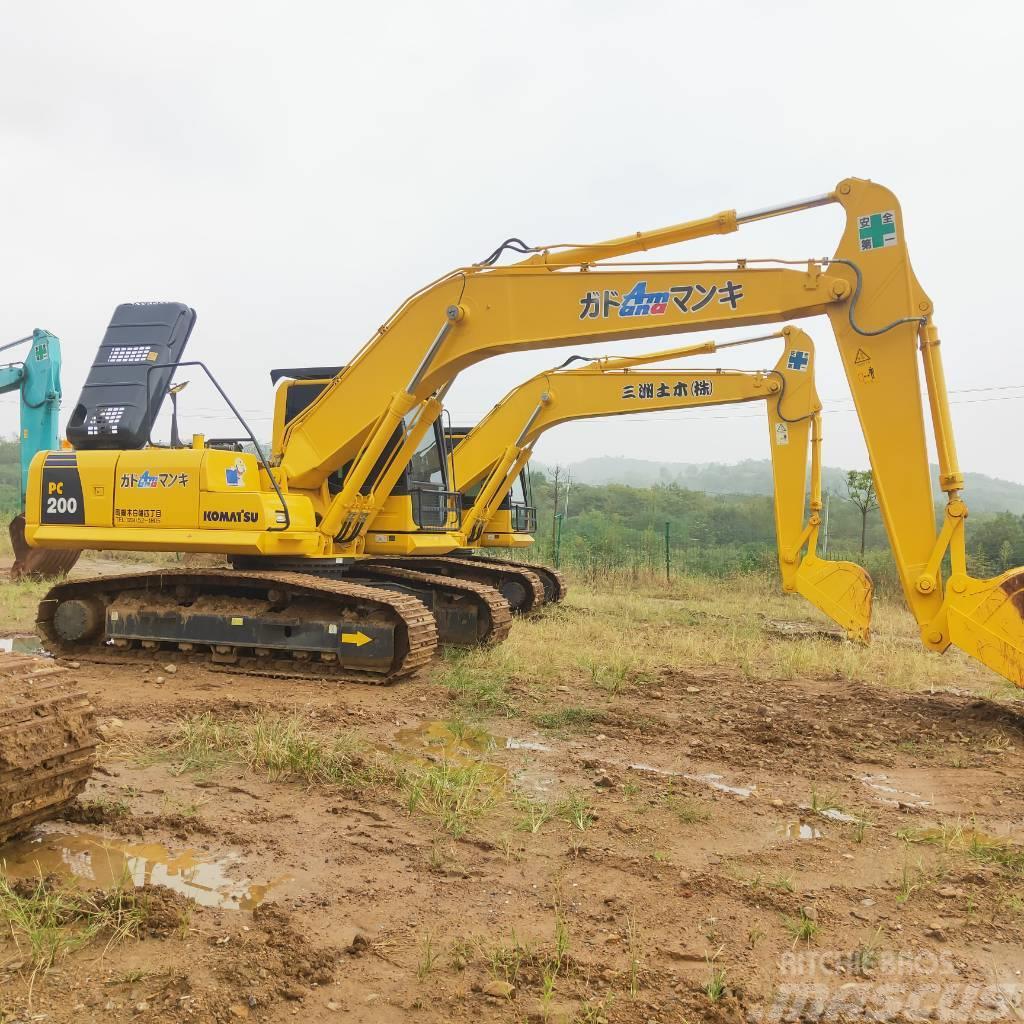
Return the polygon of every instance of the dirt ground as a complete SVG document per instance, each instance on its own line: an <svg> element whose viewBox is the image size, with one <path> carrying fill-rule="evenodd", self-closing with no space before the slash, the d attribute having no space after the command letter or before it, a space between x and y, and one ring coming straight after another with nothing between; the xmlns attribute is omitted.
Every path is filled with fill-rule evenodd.
<svg viewBox="0 0 1024 1024"><path fill-rule="evenodd" d="M80 664L71 670L96 705L106 744L76 820L55 822L0 850L10 877L58 871L102 889L128 876L169 904L169 925L113 945L100 938L36 973L16 928L0 938L0 1021L479 1021L1016 1020L1024 1013L1024 792L1018 778L1024 714L986 675L951 666L942 685L916 689L834 672L757 679L742 664L680 664L609 674L580 656L571 670L555 659L549 674L509 669L517 653L562 635L571 645L579 622L621 646L622 615L577 588L564 605L516 624L510 653L442 659L412 681L386 688L253 678L160 660L147 670ZM363 771L319 785L237 763L189 766L171 745L208 712L220 723L287 721L331 742L343 737ZM653 597L629 619L659 636L674 606ZM449 787L452 800L428 800L430 786L449 769L466 774ZM695 619L714 595L675 599Z"/></svg>

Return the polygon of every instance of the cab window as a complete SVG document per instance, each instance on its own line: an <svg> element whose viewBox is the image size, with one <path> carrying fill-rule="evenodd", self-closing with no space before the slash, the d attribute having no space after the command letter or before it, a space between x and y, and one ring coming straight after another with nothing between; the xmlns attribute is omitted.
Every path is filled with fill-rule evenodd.
<svg viewBox="0 0 1024 1024"><path fill-rule="evenodd" d="M411 459L409 469L410 480L415 484L423 485L427 484L442 490L445 485L445 477L442 453L437 423L435 423L422 439Z"/></svg>

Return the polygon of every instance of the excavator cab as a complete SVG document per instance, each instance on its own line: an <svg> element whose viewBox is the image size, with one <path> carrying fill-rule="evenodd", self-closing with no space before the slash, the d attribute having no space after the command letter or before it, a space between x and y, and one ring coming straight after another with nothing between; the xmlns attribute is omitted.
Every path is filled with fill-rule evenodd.
<svg viewBox="0 0 1024 1024"><path fill-rule="evenodd" d="M462 495L452 487L449 478L450 433L443 426L442 417L438 416L419 441L391 491L367 541L367 551L375 554L379 546L389 553L404 554L402 538L421 537L418 547L422 551L424 534L447 534L458 530L461 524ZM271 381L277 385L273 434L275 450L287 424L312 404L341 367L317 367L313 368L279 368L271 371ZM408 417L392 434L373 470L361 488L363 494L369 493L394 458L410 428ZM328 477L327 488L332 495L341 492L352 463L347 463Z"/></svg>
<svg viewBox="0 0 1024 1024"><path fill-rule="evenodd" d="M511 487L489 520L479 540L479 546L485 548L523 548L533 545L538 521L537 510L532 500L532 487L528 464L516 476ZM474 486L478 491L480 484Z"/></svg>
<svg viewBox="0 0 1024 1024"><path fill-rule="evenodd" d="M480 547L501 548L516 548L532 546L537 526L537 510L532 499L532 488L528 464L520 471L511 487L498 505L478 543ZM449 442L449 454L471 432L472 427L445 427L445 433ZM468 511L474 505L484 481L480 480L461 490L464 511Z"/></svg>
<svg viewBox="0 0 1024 1024"><path fill-rule="evenodd" d="M509 494L499 507L499 513L508 512L509 522L509 530L506 536L507 546L522 546L517 541L517 535L532 535L537 530L537 511L532 499L532 482L528 466L522 469L517 477ZM501 546L500 540L488 542L485 535L485 546Z"/></svg>

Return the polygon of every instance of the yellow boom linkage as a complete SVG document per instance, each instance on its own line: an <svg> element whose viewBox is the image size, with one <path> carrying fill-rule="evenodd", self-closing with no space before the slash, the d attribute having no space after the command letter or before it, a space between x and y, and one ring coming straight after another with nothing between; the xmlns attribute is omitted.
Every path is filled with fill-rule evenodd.
<svg viewBox="0 0 1024 1024"><path fill-rule="evenodd" d="M823 195L739 214L732 210L689 223L582 247L547 247L514 266L486 263L454 270L410 297L307 409L288 423L271 480L255 461L242 461L233 478L242 485L222 488L223 470L210 467L223 452L171 451L160 472L185 472L196 489L183 503L157 492L145 510L153 514L149 528L111 523L117 462L125 453L89 451L85 523L40 525L43 454L32 463L26 533L29 544L48 547L129 547L145 550L214 550L310 559L357 557L367 552L366 534L433 419L458 372L485 358L509 352L790 321L826 313L832 324L870 456L878 497L905 595L927 646L940 652L953 643L1020 686L1024 684L1024 570L1012 570L990 580L974 580L966 573L963 477L957 464L933 307L911 269L900 205L889 189L851 177ZM833 258L785 262L777 260L607 262L689 239L732 232L744 224L832 203L842 206L847 220ZM920 382L923 369L946 506L943 528L935 531ZM226 527L220 512L230 503L254 518ZM391 440L402 430L404 439L384 473L378 468ZM940 573L947 550L952 564L948 581ZM199 514L205 506L215 518L208 523ZM342 472L340 488L329 485Z"/></svg>

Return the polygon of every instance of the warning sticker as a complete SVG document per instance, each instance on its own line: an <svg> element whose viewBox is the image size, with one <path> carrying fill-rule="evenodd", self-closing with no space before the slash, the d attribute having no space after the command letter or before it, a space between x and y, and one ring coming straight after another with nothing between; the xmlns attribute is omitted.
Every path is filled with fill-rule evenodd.
<svg viewBox="0 0 1024 1024"><path fill-rule="evenodd" d="M863 348L859 348L855 356L854 364L862 364L870 361L870 356Z"/></svg>
<svg viewBox="0 0 1024 1024"><path fill-rule="evenodd" d="M776 422L775 427L775 441L778 446L788 445L789 440L788 429L788 425L784 422Z"/></svg>

